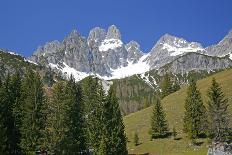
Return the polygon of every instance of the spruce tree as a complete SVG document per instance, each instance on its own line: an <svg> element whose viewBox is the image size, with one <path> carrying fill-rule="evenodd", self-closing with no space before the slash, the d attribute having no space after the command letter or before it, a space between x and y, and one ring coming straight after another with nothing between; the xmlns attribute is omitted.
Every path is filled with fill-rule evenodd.
<svg viewBox="0 0 232 155"><path fill-rule="evenodd" d="M185 104L184 123L184 131L187 132L190 139L194 139L198 137L202 134L205 134L206 128L207 119L206 118L206 109L201 98L201 95L199 91L197 90L196 83L193 79L190 83L190 86L188 87L186 101L185 99Z"/></svg>
<svg viewBox="0 0 232 155"><path fill-rule="evenodd" d="M116 155L120 154L125 155L127 154L127 149L126 144L127 142L125 133L124 128L122 117L119 106L118 99L116 96L115 88L114 85L110 87L110 88L103 107L103 130L105 133L107 141L107 153L109 154Z"/></svg>
<svg viewBox="0 0 232 155"><path fill-rule="evenodd" d="M175 127L173 127L172 134L174 140L176 140L177 132Z"/></svg>
<svg viewBox="0 0 232 155"><path fill-rule="evenodd" d="M71 77L69 81L68 81L66 86L65 89L65 104L70 106L68 107L66 114L67 116L65 121L68 128L67 132L66 133L66 145L67 153L70 154L74 154L72 153L79 154L84 152L87 150L86 143L85 129L84 118L83 96L82 89L78 83L77 85L71 75Z"/></svg>
<svg viewBox="0 0 232 155"><path fill-rule="evenodd" d="M21 152L20 143L21 137L20 133L21 121L21 115L22 115L20 103L21 87L21 78L19 73L17 71L17 73L11 76L10 85L10 93L12 105L12 111L14 119L14 129L13 133L14 137L14 141L15 145L14 146L15 149L14 153L16 154L20 154Z"/></svg>
<svg viewBox="0 0 232 155"><path fill-rule="evenodd" d="M215 141L217 141L222 142L226 140L229 130L229 117L227 109L228 109L228 100L223 94L221 86L216 82L215 78L213 78L211 87L210 88L208 92L209 101L208 102L209 123L209 136Z"/></svg>
<svg viewBox="0 0 232 155"><path fill-rule="evenodd" d="M135 146L139 145L139 140L138 133L136 131L134 134L134 144Z"/></svg>
<svg viewBox="0 0 232 155"><path fill-rule="evenodd" d="M103 104L105 101L105 95L103 90L99 81L96 77L88 77L85 82L83 90L84 90L84 94L85 112L84 112L87 134L87 141L89 148L95 149L94 150L95 153L99 152L101 140L102 139L103 131L102 114Z"/></svg>
<svg viewBox="0 0 232 155"><path fill-rule="evenodd" d="M20 139L18 127L16 124L16 119L14 115L14 111L15 101L17 97L20 97L15 92L18 88L16 87L20 87L20 83L18 86L13 79L13 78L8 75L5 80L1 87L0 92L0 116L2 132L6 134L3 137L3 141L5 141L5 153L3 154L20 154L20 150L19 143ZM19 81L20 81L20 79L16 79Z"/></svg>
<svg viewBox="0 0 232 155"><path fill-rule="evenodd" d="M0 82L0 138L1 136L0 141L0 154L3 154L7 152L7 148L6 143L7 145L7 140L6 127L4 122L5 120L5 103L3 102L4 100L5 94L5 90L3 86L1 79Z"/></svg>
<svg viewBox="0 0 232 155"><path fill-rule="evenodd" d="M151 139L162 138L166 136L167 136L168 132L169 132L168 127L168 125L166 119L166 115L162 107L160 99L157 97L155 101L154 107L153 110L153 114L151 120Z"/></svg>
<svg viewBox="0 0 232 155"><path fill-rule="evenodd" d="M45 138L44 132L45 130L46 114L45 116L46 101L45 96L43 90L43 86L42 82L38 73L34 73L32 70L28 70L22 82L21 92L22 120L22 124L20 129L21 137L21 142L20 144L25 154L34 154L36 150L40 150L44 148Z"/></svg>
<svg viewBox="0 0 232 155"><path fill-rule="evenodd" d="M49 103L48 110L47 124L46 131L48 137L49 151L52 154L57 154L62 152L61 147L62 143L61 143L65 136L65 133L68 129L65 123L66 119L64 118L67 117L66 112L66 106L67 106L65 102L65 83L63 82L59 82L55 84L54 84L52 88L52 92L51 99Z"/></svg>

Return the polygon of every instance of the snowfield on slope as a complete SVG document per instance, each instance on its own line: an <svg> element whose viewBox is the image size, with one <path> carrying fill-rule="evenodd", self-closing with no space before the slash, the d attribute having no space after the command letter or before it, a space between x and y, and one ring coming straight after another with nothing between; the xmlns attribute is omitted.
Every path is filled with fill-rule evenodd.
<svg viewBox="0 0 232 155"><path fill-rule="evenodd" d="M117 39L104 39L106 40L102 41L101 45L99 47L99 51L104 51L102 52L107 51L110 49L113 49L111 50L118 48L118 47L122 47L122 43L123 44L121 40Z"/></svg>
<svg viewBox="0 0 232 155"><path fill-rule="evenodd" d="M175 47L170 45L166 43L164 43L163 46L162 50L163 49L165 49L169 51L169 52L173 52L169 55L172 56L176 56L181 55L188 52L192 52L203 51L205 50L202 48L198 48L200 47L195 48L190 46L186 47Z"/></svg>
<svg viewBox="0 0 232 155"><path fill-rule="evenodd" d="M108 77L106 76L102 77L103 79L108 80L115 79L119 79L131 76L136 74L140 74L146 72L150 70L150 66L149 65L145 60L149 55L150 54L146 54L142 56L137 63L133 64L133 62L128 62L128 66L124 67L121 67L117 69L111 69L112 73L111 72L112 76Z"/></svg>

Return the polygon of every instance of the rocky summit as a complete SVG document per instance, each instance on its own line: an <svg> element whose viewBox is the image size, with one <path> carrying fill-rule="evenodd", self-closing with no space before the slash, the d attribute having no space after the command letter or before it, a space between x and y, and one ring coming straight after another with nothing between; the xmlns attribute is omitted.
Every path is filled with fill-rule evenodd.
<svg viewBox="0 0 232 155"><path fill-rule="evenodd" d="M128 43L123 42L119 29L114 24L106 30L97 26L90 31L88 37L84 37L76 30L72 31L63 41L55 41L49 42L44 45L39 47L29 59L34 62L52 68L55 72L60 72L67 77L72 74L75 78L78 81L89 75L94 74L106 80L114 79L118 79L134 75L135 74L141 74L153 69L162 70L158 72L163 72L165 66L169 64L171 67L167 71L174 73L186 73L197 68L200 70L210 71L216 69L223 69L232 66L231 58L232 60L232 30L218 44L207 47L204 48L200 43L194 42L190 42L182 38L180 38L167 34L163 35L154 45L150 52L146 53L141 50L139 43L133 40Z"/></svg>

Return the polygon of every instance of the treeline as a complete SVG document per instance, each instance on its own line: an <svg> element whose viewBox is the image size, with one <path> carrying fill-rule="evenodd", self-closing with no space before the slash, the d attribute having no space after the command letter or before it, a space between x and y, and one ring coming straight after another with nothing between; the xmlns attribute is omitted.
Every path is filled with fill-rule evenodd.
<svg viewBox="0 0 232 155"><path fill-rule="evenodd" d="M103 89L102 84L96 77L88 77L83 84L76 83L72 77L67 81L58 82L54 84L50 91L44 88L43 83L38 73L28 69L23 78L18 74L10 76L8 75L4 81L0 81L0 154L8 155L21 154L35 154L36 151L44 152L46 151L50 154L86 154L92 152L98 155L115 154L127 155L126 140L122 118L114 86L111 86L110 90L106 93Z"/></svg>
<svg viewBox="0 0 232 155"><path fill-rule="evenodd" d="M185 133L187 133L188 137L194 145L195 139L200 138L204 138L208 137L211 141L216 142L231 142L232 138L231 134L231 130L229 127L230 117L227 110L229 105L228 100L223 94L221 86L217 83L214 78L210 87L208 91L208 95L207 108L203 103L200 92L197 88L195 80L191 80L187 92L187 96L185 100L185 111L183 121L184 123L183 128ZM172 134L175 140L177 133L175 127L170 132L166 118L165 112L161 104L159 97L156 98L153 109L153 114L151 118L151 130L149 131L152 140L159 138L163 138L167 137ZM136 145L138 142L138 135L135 135L134 139Z"/></svg>

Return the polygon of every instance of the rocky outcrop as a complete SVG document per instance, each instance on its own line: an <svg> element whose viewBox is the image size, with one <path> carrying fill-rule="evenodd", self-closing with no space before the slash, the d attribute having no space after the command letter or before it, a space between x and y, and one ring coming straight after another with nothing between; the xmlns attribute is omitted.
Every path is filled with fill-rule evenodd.
<svg viewBox="0 0 232 155"><path fill-rule="evenodd" d="M232 155L232 144L221 143L219 144L214 144L210 146L208 150L207 155Z"/></svg>
<svg viewBox="0 0 232 155"><path fill-rule="evenodd" d="M232 60L232 29L218 44L210 46L206 48L206 54L214 56L218 56L220 57L224 56L229 55Z"/></svg>
<svg viewBox="0 0 232 155"><path fill-rule="evenodd" d="M230 67L232 66L232 60L227 57L220 57L222 58L210 56L198 53L189 53L180 57L175 59L175 60L160 68L159 71L160 74L167 72L169 72L177 74L183 74L192 71L192 70L197 71L205 71L210 72L216 70L218 70Z"/></svg>
<svg viewBox="0 0 232 155"><path fill-rule="evenodd" d="M162 66L172 61L176 58L185 54L189 52L195 52L202 53L204 50L200 43L193 42L189 42L183 39L184 38L179 38L172 36L168 34L166 34L159 39L159 40L151 50L150 52L150 56L148 57L148 61L152 69L161 67Z"/></svg>
<svg viewBox="0 0 232 155"><path fill-rule="evenodd" d="M93 28L89 33L87 39L80 34L75 30L68 35L62 42L56 41L48 43L38 48L30 58L30 60L42 65L49 66L64 73L64 69L67 75L77 73L79 74L75 76L84 75L76 79L81 79L87 75L95 73L103 78L107 79L122 78L136 74L143 73L149 70L158 69L162 72L166 70L175 73L185 73L194 70L203 70L208 71L218 69L223 69L231 66L232 54L231 52L232 48L232 31L221 41L216 45L211 46L207 48L203 48L200 43L186 41L185 39L166 34L160 38L148 54L145 54L141 51L140 46L136 41L131 41L126 44L122 41L121 34L118 28L114 24L106 30L99 27ZM169 66L169 68L165 68L165 66Z"/></svg>
<svg viewBox="0 0 232 155"><path fill-rule="evenodd" d="M98 74L101 76L111 76L112 71L121 67L125 67L131 62L136 63L143 55L141 50L139 44L134 41L132 41L126 45L125 45L121 39L121 34L116 26L113 25L108 28L107 34L105 29L97 27L92 29L89 34L88 38L83 37L75 30L68 35L62 42L56 41L51 42L47 43L43 46L39 47L29 59L40 64L56 66L58 65L62 72L62 67L63 63L68 66L75 69L80 72L83 72L88 74L93 72Z"/></svg>

